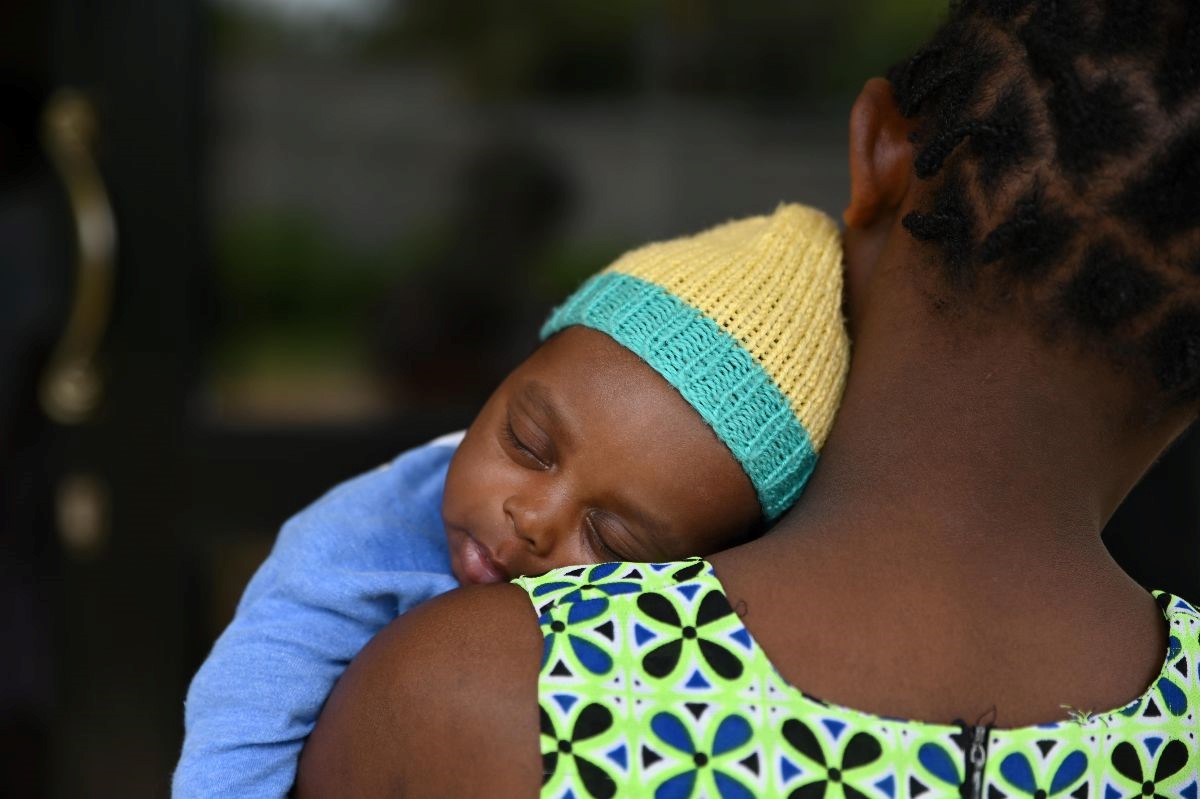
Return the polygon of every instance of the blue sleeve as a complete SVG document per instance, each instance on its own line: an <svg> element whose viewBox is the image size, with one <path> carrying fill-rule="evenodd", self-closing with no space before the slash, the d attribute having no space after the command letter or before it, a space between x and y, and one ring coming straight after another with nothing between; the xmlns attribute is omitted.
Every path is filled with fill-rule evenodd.
<svg viewBox="0 0 1200 799"><path fill-rule="evenodd" d="M175 799L230 797L248 799L285 797L293 785L299 752L333 686L349 662L379 629L414 605L458 586L450 572L440 508L445 477L456 440L448 437L405 453L392 463L340 485L285 524L271 552L248 585L234 617L190 684L185 707L185 742L172 784Z"/></svg>

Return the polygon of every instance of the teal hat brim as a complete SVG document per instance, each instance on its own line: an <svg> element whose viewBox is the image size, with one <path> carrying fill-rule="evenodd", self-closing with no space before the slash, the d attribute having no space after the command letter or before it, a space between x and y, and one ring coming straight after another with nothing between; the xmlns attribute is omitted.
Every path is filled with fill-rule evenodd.
<svg viewBox="0 0 1200 799"><path fill-rule="evenodd" d="M548 318L541 331L543 340L568 326L581 325L604 333L644 360L681 393L734 455L755 487L764 517L772 522L796 501L818 460L809 435L766 370L738 341L710 318L656 284L614 271L593 276Z"/></svg>

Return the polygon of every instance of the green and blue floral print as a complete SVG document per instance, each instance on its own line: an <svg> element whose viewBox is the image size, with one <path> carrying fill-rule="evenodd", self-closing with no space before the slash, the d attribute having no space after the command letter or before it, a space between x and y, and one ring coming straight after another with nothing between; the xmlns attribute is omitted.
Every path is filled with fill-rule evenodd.
<svg viewBox="0 0 1200 799"><path fill-rule="evenodd" d="M1122 709L1096 714L1079 714L1067 721L1015 729L943 725L891 719L825 703L792 687L779 675L731 607L709 563L695 560L662 564L616 563L558 569L541 577L517 579L538 609L545 645L539 680L543 796L555 799L608 799L615 796L672 799L779 797L794 799L914 799L918 797L1062 799L1199 799L1200 613L1185 601L1164 593L1155 594L1169 628L1169 647L1161 672L1145 694Z"/></svg>

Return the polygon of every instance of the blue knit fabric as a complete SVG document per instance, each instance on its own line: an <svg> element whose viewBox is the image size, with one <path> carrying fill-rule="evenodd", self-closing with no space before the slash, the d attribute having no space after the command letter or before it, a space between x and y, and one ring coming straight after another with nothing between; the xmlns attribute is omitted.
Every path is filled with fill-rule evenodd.
<svg viewBox="0 0 1200 799"><path fill-rule="evenodd" d="M739 461L755 488L766 520L774 520L794 503L809 478L817 458L811 439L787 400L759 362L711 318L653 283L621 273L607 272L592 277L550 316L540 332L544 339L569 326L580 325L603 332L647 362L695 408Z"/></svg>
<svg viewBox="0 0 1200 799"><path fill-rule="evenodd" d="M283 799L293 786L300 751L332 688L356 653L385 625L414 606L457 586L453 577L440 509L449 463L461 436L444 438L406 452L388 465L346 482L291 519L282 530L271 553L246 588L235 616L190 684L185 707L186 737L173 781L173 799Z"/></svg>

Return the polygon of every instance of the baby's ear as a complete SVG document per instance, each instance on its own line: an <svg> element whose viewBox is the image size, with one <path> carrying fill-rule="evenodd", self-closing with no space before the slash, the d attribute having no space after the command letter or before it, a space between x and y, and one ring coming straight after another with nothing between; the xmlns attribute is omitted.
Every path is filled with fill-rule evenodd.
<svg viewBox="0 0 1200 799"><path fill-rule="evenodd" d="M850 202L843 214L844 223L850 227L868 227L882 212L899 207L907 191L912 172L913 145L911 139L916 124L901 114L895 100L891 83L881 77L868 80L852 107L849 125L849 160L851 183Z"/></svg>

